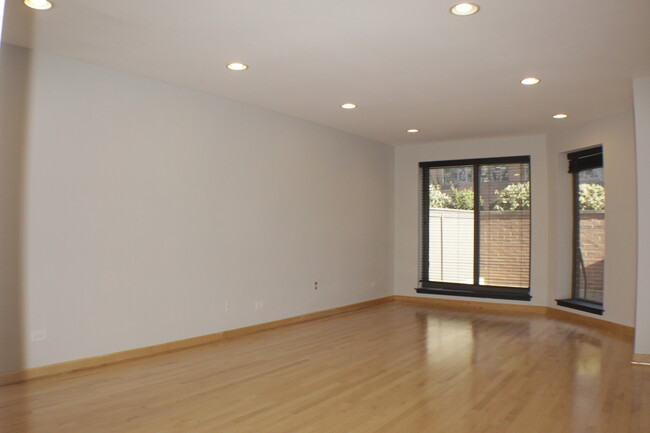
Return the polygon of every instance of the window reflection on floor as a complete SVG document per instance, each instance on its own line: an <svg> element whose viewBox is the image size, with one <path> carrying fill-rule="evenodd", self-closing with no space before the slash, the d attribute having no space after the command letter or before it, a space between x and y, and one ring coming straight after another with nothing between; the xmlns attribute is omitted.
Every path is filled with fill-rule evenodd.
<svg viewBox="0 0 650 433"><path fill-rule="evenodd" d="M449 362L456 364L460 363L470 365L472 361L474 338L471 323L464 321L460 321L444 320L437 317L427 315L423 318L426 320L426 346L427 356L429 363L434 363L445 362L445 357L449 355L454 355L453 360L449 357Z"/></svg>

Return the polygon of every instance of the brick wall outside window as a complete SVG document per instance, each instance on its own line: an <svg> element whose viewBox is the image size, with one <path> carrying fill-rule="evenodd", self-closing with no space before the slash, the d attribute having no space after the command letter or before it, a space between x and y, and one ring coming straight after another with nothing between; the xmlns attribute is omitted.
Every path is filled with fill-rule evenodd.
<svg viewBox="0 0 650 433"><path fill-rule="evenodd" d="M601 211L581 211L580 216L580 245L587 276L587 299L599 302L603 301L604 280L605 240L605 214ZM579 283L580 287L584 287L583 276L581 271Z"/></svg>

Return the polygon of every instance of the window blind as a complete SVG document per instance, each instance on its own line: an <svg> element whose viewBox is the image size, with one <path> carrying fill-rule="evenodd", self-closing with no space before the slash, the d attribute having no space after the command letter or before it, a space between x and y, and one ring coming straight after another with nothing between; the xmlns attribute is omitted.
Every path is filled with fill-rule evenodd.
<svg viewBox="0 0 650 433"><path fill-rule="evenodd" d="M593 148L570 153L566 154L569 161L569 173L577 173L580 171L604 166L603 165L603 155L602 146L598 146Z"/></svg>

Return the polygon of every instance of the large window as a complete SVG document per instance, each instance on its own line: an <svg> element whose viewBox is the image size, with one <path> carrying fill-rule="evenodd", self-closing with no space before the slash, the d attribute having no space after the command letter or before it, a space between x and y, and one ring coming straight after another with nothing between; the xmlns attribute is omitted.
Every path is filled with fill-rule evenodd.
<svg viewBox="0 0 650 433"><path fill-rule="evenodd" d="M568 154L569 164L569 171L572 175L573 207L572 299L558 300L558 304L565 306L599 314L603 313L605 245L605 185L603 173L603 167L602 146Z"/></svg>
<svg viewBox="0 0 650 433"><path fill-rule="evenodd" d="M420 163L421 172L421 286L417 292L510 299L529 300L530 274L530 158L526 156L517 157Z"/></svg>

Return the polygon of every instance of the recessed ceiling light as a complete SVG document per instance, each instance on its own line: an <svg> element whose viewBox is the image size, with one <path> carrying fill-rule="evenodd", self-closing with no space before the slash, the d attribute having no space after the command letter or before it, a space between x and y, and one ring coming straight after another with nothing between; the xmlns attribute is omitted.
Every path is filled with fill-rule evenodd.
<svg viewBox="0 0 650 433"><path fill-rule="evenodd" d="M409 129L405 132L410 133L419 133L420 131L419 129L411 128L413 129Z"/></svg>
<svg viewBox="0 0 650 433"><path fill-rule="evenodd" d="M2 34L3 22L5 6L5 0L0 0L0 43L2 39Z"/></svg>
<svg viewBox="0 0 650 433"><path fill-rule="evenodd" d="M229 70L238 71L242 71L248 69L248 65L242 63L236 62L226 65Z"/></svg>
<svg viewBox="0 0 650 433"><path fill-rule="evenodd" d="M352 103L345 103L341 105L341 108L346 109L354 109L358 106L356 104Z"/></svg>
<svg viewBox="0 0 650 433"><path fill-rule="evenodd" d="M33 9L40 10L48 10L52 8L52 3L47 0L24 0L24 4L29 7Z"/></svg>
<svg viewBox="0 0 650 433"><path fill-rule="evenodd" d="M529 85L533 85L538 84L541 80L535 77L528 77L521 80L521 84L529 86Z"/></svg>
<svg viewBox="0 0 650 433"><path fill-rule="evenodd" d="M552 116L555 119L564 119L568 117L568 115L563 113L559 113Z"/></svg>
<svg viewBox="0 0 650 433"><path fill-rule="evenodd" d="M469 16L477 13L480 9L478 5L471 3L460 3L455 5L450 8L450 12L455 15L460 16Z"/></svg>

